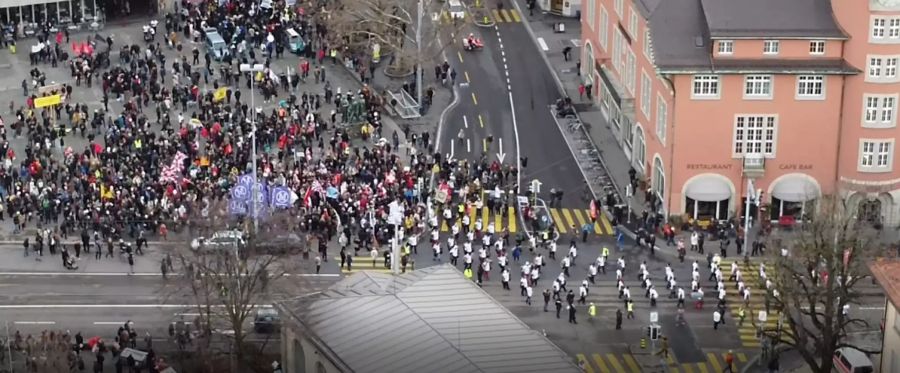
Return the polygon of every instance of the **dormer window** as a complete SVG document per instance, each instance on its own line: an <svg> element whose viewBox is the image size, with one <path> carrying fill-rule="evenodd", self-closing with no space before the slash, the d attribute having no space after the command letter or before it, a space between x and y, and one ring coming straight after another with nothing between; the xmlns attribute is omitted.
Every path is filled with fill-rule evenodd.
<svg viewBox="0 0 900 373"><path fill-rule="evenodd" d="M764 43L763 53L766 55L777 55L779 52L780 43L776 40L765 40Z"/></svg>
<svg viewBox="0 0 900 373"><path fill-rule="evenodd" d="M729 55L733 54L733 50L734 46L733 41L729 40L722 40L718 41L718 54L723 55Z"/></svg>

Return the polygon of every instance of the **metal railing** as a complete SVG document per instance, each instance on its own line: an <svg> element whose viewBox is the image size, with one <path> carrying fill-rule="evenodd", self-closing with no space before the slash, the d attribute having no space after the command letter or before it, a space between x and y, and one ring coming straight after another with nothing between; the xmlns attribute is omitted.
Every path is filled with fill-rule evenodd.
<svg viewBox="0 0 900 373"><path fill-rule="evenodd" d="M420 110L420 104L404 90L401 89L396 92L387 91L390 97L390 103L394 111L403 119L413 119L421 117Z"/></svg>

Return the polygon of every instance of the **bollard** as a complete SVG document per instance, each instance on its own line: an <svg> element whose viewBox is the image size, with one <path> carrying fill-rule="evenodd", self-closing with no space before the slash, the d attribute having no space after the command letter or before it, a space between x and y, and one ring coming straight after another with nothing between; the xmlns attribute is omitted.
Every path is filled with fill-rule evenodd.
<svg viewBox="0 0 900 373"><path fill-rule="evenodd" d="M489 24L489 20L488 16L484 16L483 21L484 24Z"/></svg>
<svg viewBox="0 0 900 373"><path fill-rule="evenodd" d="M641 338L640 343L640 348L642 349L646 349L646 338Z"/></svg>

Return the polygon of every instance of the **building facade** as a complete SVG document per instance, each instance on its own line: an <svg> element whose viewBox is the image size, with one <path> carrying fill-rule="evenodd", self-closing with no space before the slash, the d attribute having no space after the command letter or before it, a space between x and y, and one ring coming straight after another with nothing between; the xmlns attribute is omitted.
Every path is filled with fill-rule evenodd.
<svg viewBox="0 0 900 373"><path fill-rule="evenodd" d="M98 18L102 18L103 10L103 0L66 0L62 1L46 0L6 0L0 3L0 24L19 24L42 23L62 24L88 22Z"/></svg>
<svg viewBox="0 0 900 373"><path fill-rule="evenodd" d="M893 227L900 223L900 172L894 165L898 159L894 144L898 134L896 114L900 84L897 66L900 55L900 1L896 0L757 0L584 0L582 23L582 75L612 127L619 143L665 214L704 220L731 218L742 212L749 187L762 197L760 210L751 204L751 213L763 219L777 220L785 215L800 219L816 209L816 202L822 195L839 195L862 220Z"/></svg>
<svg viewBox="0 0 900 373"><path fill-rule="evenodd" d="M900 312L898 308L900 304L900 261L893 259L879 259L869 264L870 269L875 280L881 285L885 292L885 310L882 322L882 340L880 360L873 363L880 366L879 372L900 372Z"/></svg>

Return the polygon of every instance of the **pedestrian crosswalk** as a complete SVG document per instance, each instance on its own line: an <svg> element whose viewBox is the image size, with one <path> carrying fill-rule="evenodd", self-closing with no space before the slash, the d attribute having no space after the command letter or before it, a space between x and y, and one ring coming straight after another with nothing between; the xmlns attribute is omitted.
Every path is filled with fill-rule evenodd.
<svg viewBox="0 0 900 373"><path fill-rule="evenodd" d="M732 321L737 325L742 346L748 348L757 348L761 345L757 330L759 326L770 331L778 328L778 319L781 315L780 311L770 307L767 312L766 322L762 323L758 319L760 311L766 311L766 297L765 280L760 279L760 262L746 262L742 260L722 259L720 268L726 281L727 293L726 298L731 310ZM738 295L736 282L730 279L731 273L731 265L733 261L737 263L742 275L745 286L749 287L751 296L749 303L745 308L745 320L741 324L739 314L741 307L746 305L740 293ZM768 263L763 262L768 270L772 268ZM767 276L772 276L771 271L766 271Z"/></svg>
<svg viewBox="0 0 900 373"><path fill-rule="evenodd" d="M483 17L489 18L488 20L498 24L503 23L518 23L523 22L520 15L515 9L494 9L489 12L485 12ZM454 21L449 12L445 10L440 15L441 22L445 24L453 24ZM468 11L464 13L463 22L468 23L473 23L474 21L475 14ZM479 22L483 22L483 20L479 20Z"/></svg>
<svg viewBox="0 0 900 373"><path fill-rule="evenodd" d="M584 226L590 224L593 235L614 235L613 226L607 218L601 215L596 222L591 217L590 210L586 209L556 208L549 209L556 230L563 234L580 234ZM507 231L511 234L517 233L521 228L518 224L518 213L512 206L503 211L492 211L488 207L484 207L479 210L474 208L469 209L469 228L474 229L478 220L482 222L483 229L486 229L489 224L493 224L496 232ZM450 232L453 224L462 224L460 219L449 221L440 217L440 232Z"/></svg>
<svg viewBox="0 0 900 373"><path fill-rule="evenodd" d="M629 353L580 353L576 355L576 359L586 373L639 373L644 371L639 361L652 361L657 369L649 371L664 371L672 373L718 373L727 369L726 357L728 352L709 352L705 354L706 361L689 363L679 363L670 352L667 359L660 355L658 359L648 352L647 356L640 359ZM749 359L745 353L738 352L733 355L734 366L731 371L740 371Z"/></svg>

